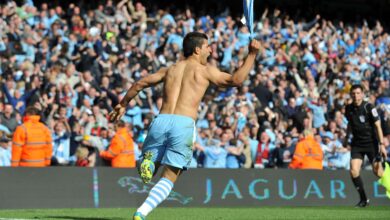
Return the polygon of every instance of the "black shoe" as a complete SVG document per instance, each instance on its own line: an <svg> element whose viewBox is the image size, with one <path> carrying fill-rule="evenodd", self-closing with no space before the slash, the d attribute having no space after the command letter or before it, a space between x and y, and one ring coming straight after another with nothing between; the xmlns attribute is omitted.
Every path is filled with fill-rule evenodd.
<svg viewBox="0 0 390 220"><path fill-rule="evenodd" d="M364 208L368 206L369 206L369 200L368 199L366 200L361 200L356 206L355 204L355 208Z"/></svg>

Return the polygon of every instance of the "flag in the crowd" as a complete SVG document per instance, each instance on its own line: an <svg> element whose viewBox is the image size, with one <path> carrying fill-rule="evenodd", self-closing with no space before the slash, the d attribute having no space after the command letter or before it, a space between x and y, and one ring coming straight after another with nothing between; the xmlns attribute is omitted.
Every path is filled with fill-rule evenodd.
<svg viewBox="0 0 390 220"><path fill-rule="evenodd" d="M253 36L253 8L254 0L243 0L244 16L244 18L242 20L243 23L247 25L248 28L251 35L251 39Z"/></svg>

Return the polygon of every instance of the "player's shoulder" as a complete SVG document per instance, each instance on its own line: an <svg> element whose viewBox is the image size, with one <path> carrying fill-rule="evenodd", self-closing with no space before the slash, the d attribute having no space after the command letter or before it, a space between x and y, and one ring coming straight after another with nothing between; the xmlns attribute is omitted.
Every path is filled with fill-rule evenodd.
<svg viewBox="0 0 390 220"><path fill-rule="evenodd" d="M169 68L173 68L185 65L189 65L188 64L187 60L182 60L180 61L179 61L171 65Z"/></svg>
<svg viewBox="0 0 390 220"><path fill-rule="evenodd" d="M205 66L204 66L200 64L194 63L196 62L191 62L187 60L181 60L183 61L179 61L174 64L170 66L170 69L177 69L188 68L188 67L192 70L201 70L205 69Z"/></svg>

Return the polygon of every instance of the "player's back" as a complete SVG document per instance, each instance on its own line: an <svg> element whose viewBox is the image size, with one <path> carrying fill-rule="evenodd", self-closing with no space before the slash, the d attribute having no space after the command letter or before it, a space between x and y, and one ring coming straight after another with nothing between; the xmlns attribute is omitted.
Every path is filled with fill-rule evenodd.
<svg viewBox="0 0 390 220"><path fill-rule="evenodd" d="M205 78L206 71L206 67L198 63L188 60L184 60L186 61L181 61L171 66L167 71L165 79L164 78L163 101L162 107L160 113L167 114L172 114L183 115L191 117L196 120L198 107L201 100L210 82Z"/></svg>

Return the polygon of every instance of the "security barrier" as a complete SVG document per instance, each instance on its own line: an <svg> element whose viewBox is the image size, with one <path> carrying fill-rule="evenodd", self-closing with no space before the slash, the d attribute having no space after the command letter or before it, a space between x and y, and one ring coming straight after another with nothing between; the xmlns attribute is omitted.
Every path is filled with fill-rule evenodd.
<svg viewBox="0 0 390 220"><path fill-rule="evenodd" d="M234 207L279 206L353 206L358 200L358 195L349 177L348 171L313 171L287 170L262 170L252 169L248 170L240 169L235 170L219 169L193 169L182 174L167 200L161 205L172 207L223 207L230 206ZM59 167L49 168L0 168L0 208L5 209L32 208L70 208L113 207L135 207L141 204L155 183L143 184L135 169L91 168ZM375 176L371 172L365 171L361 173L365 184L365 188L372 205L390 205L390 200L386 198L384 188L377 184Z"/></svg>

